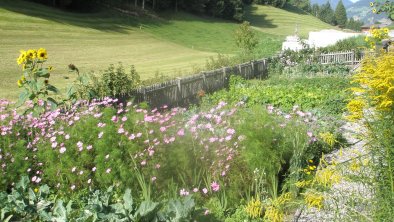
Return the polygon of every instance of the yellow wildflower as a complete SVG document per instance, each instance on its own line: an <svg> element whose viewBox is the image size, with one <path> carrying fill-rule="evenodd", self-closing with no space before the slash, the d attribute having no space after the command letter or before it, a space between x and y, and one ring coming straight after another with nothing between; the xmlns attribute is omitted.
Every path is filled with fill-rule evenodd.
<svg viewBox="0 0 394 222"><path fill-rule="evenodd" d="M371 11L375 14L376 14L377 10L375 8Z"/></svg>
<svg viewBox="0 0 394 222"><path fill-rule="evenodd" d="M309 209L310 208L314 207L317 208L319 211L323 206L324 196L320 193L316 191L310 190L308 192L304 193L304 199Z"/></svg>
<svg viewBox="0 0 394 222"><path fill-rule="evenodd" d="M334 135L329 132L325 132L327 133L320 133L319 135L323 141L329 145L329 146L333 147L337 141L336 140Z"/></svg>
<svg viewBox="0 0 394 222"><path fill-rule="evenodd" d="M40 48L37 52L37 56L40 60L44 60L48 58L46 49L42 48Z"/></svg>
<svg viewBox="0 0 394 222"><path fill-rule="evenodd" d="M262 203L257 197L256 201L253 197L252 200L250 200L245 208L245 210L250 217L253 218L260 218L262 214L262 207L263 209Z"/></svg>
<svg viewBox="0 0 394 222"><path fill-rule="evenodd" d="M370 7L373 7L374 3L372 2L370 2Z"/></svg>
<svg viewBox="0 0 394 222"><path fill-rule="evenodd" d="M317 183L326 187L330 187L334 184L339 182L341 178L340 174L337 171L333 166L325 168L324 168L317 170L314 180Z"/></svg>
<svg viewBox="0 0 394 222"><path fill-rule="evenodd" d="M19 79L17 82L18 87L22 87L23 83L22 80Z"/></svg>
<svg viewBox="0 0 394 222"><path fill-rule="evenodd" d="M34 191L36 193L40 190L37 188L35 188Z"/></svg>

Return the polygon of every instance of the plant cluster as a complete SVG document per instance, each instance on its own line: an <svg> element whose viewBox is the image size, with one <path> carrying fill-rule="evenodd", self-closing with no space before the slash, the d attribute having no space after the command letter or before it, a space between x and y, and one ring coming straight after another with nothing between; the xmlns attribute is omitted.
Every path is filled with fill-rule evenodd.
<svg viewBox="0 0 394 222"><path fill-rule="evenodd" d="M379 54L373 57L369 56L364 59L361 70L353 77L353 81L357 83L357 87L351 88L353 95L347 106L349 113L348 119L356 121L362 121L364 126L368 129L368 134L366 139L370 140L369 147L371 151L373 162L373 169L376 173L373 178L373 182L376 193L375 200L377 204L374 213L374 219L378 221L387 221L391 219L394 212L393 206L394 196L394 167L394 151L392 147L394 139L394 133L393 124L394 120L393 103L394 99L393 95L394 83L392 77L394 73L392 68L394 59L394 54L390 52ZM385 35L385 31L377 30L375 34L374 38L380 38L380 36Z"/></svg>
<svg viewBox="0 0 394 222"><path fill-rule="evenodd" d="M17 86L24 89L20 94L19 99L17 105L18 107L24 105L27 100L28 102L26 112L33 111L34 115L38 115L45 111L45 107L50 106L54 109L59 105L59 102L54 98L54 94L58 93L58 89L49 82L50 73L54 68L50 66L44 68L43 65L48 58L47 51L42 48L37 50L33 49L26 50L28 51L21 50L16 62L22 67L23 73L22 77L17 81Z"/></svg>
<svg viewBox="0 0 394 222"><path fill-rule="evenodd" d="M286 112L292 111L293 107L297 105L303 110L307 110L319 116L330 116L341 115L350 95L346 90L350 86L348 80L342 77L303 78L283 79L285 78L273 78L263 81L248 82L240 77L234 76L230 76L230 83L228 91L224 90L216 92L204 99L215 103L222 100L232 103L239 101L244 101L247 105L258 104L271 104L282 109Z"/></svg>
<svg viewBox="0 0 394 222"><path fill-rule="evenodd" d="M370 36L365 37L365 41L369 46L370 49L374 50L378 49L375 47L380 44L383 39L387 39L389 37L388 32L389 34L389 29L387 28L381 28L371 27L370 31Z"/></svg>
<svg viewBox="0 0 394 222"><path fill-rule="evenodd" d="M0 192L0 213L0 221L82 221L180 221L191 220L193 212L195 214L195 203L191 196L181 197L177 199L172 199L168 201L156 202L145 200L138 205L133 199L130 189L127 189L124 194L117 192L113 186L105 190L97 190L86 193L79 196L80 200L74 200L69 197L60 198L56 197L56 192L45 184L40 186L31 183L28 177L23 176L10 193L4 192Z"/></svg>
<svg viewBox="0 0 394 222"><path fill-rule="evenodd" d="M392 19L390 20L394 21L394 4L392 1L388 0L375 0L374 2L370 2L370 7L372 7L372 12L378 14L382 13L386 13L389 19Z"/></svg>

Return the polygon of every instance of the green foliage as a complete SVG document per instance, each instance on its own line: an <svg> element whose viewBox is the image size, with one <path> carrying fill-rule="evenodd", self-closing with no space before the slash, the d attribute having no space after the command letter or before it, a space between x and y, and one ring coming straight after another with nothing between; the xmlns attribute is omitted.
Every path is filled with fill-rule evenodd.
<svg viewBox="0 0 394 222"><path fill-rule="evenodd" d="M228 91L223 90L215 93L204 99L213 103L223 100L234 104L240 101L245 101L248 105L259 104L271 104L286 111L290 111L296 105L300 106L302 110L306 110L322 116L331 115L341 115L348 99L350 95L346 90L350 86L348 80L342 77L301 78L295 78L291 79L283 78L275 78L263 81L247 82L240 77L232 76L230 79L230 86Z"/></svg>
<svg viewBox="0 0 394 222"><path fill-rule="evenodd" d="M347 17L346 10L343 4L342 0L340 0L337 5L336 9L335 10L335 18L336 24L342 27L345 27L347 21Z"/></svg>
<svg viewBox="0 0 394 222"><path fill-rule="evenodd" d="M345 27L348 29L350 29L356 31L361 31L361 27L363 24L363 22L358 20L354 20L353 18L350 18L347 22Z"/></svg>
<svg viewBox="0 0 394 222"><path fill-rule="evenodd" d="M104 71L97 75L93 74L80 74L78 69L74 65L70 64L69 67L71 72L76 72L78 76L71 86L70 85L66 91L67 93L67 101L75 102L80 99L84 99L90 101L95 98L114 97L119 97L123 96L128 95L141 83L140 78L133 65L131 66L128 74L120 62L118 66L110 65L108 69Z"/></svg>
<svg viewBox="0 0 394 222"><path fill-rule="evenodd" d="M250 26L250 22L244 21L238 28L235 33L235 42L237 47L241 50L242 54L247 54L252 53L254 49L258 43L258 40L255 33Z"/></svg>
<svg viewBox="0 0 394 222"><path fill-rule="evenodd" d="M329 24L335 25L336 23L335 19L335 15L333 9L332 9L329 1L327 1L327 3L321 6L318 14L318 18L325 22Z"/></svg>
<svg viewBox="0 0 394 222"><path fill-rule="evenodd" d="M258 4L267 5L271 5L275 7L282 8L285 6L288 0L254 0L254 3Z"/></svg>
<svg viewBox="0 0 394 222"><path fill-rule="evenodd" d="M382 13L386 13L389 19L393 21L394 21L394 2L393 2L390 0L373 0L375 1L371 3L370 6L373 7L373 12L378 14Z"/></svg>
<svg viewBox="0 0 394 222"><path fill-rule="evenodd" d="M365 49L368 45L367 44L364 40L364 37L362 36L358 36L360 37L354 37L341 40L336 43L336 44L328 46L323 48L319 48L318 51L323 53L334 52L346 51L355 50L356 54L356 59L359 55L360 57L361 52L365 50Z"/></svg>
<svg viewBox="0 0 394 222"><path fill-rule="evenodd" d="M105 190L97 190L80 196L79 205L74 205L71 199L65 207L64 200L55 198L54 191L50 189L46 184L33 189L27 176L23 176L10 193L0 192L0 220L5 222L10 221L75 221L79 222L90 221L144 221L148 222L157 221L174 221L178 222L191 220L195 205L191 195L180 199L172 199L161 203L145 200L139 203L133 200L130 189L126 189L123 195L119 195L112 185Z"/></svg>

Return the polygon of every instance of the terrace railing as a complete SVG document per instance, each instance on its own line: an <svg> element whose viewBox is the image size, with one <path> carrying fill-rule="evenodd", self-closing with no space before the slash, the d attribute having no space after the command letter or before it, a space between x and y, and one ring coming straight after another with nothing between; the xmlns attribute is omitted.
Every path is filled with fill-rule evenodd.
<svg viewBox="0 0 394 222"><path fill-rule="evenodd" d="M333 53L319 54L318 59L319 63L324 64L329 64L340 63L350 65L356 65L360 63L363 58L364 58L365 54L364 52L357 52L353 50L352 51L332 52Z"/></svg>

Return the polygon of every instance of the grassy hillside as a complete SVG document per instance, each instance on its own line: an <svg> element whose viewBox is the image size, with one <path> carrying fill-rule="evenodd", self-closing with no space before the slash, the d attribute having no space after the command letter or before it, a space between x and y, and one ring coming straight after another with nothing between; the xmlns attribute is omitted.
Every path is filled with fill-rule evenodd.
<svg viewBox="0 0 394 222"><path fill-rule="evenodd" d="M285 10L276 8L271 6L253 5L246 8L246 20L250 21L252 25L256 27L261 31L268 34L279 35L285 36L294 34L296 26L298 25L298 32L302 37L307 38L310 31L315 31L323 29L330 29L334 28L334 27L317 19L317 18L289 5Z"/></svg>
<svg viewBox="0 0 394 222"><path fill-rule="evenodd" d="M67 12L37 4L18 0L0 0L0 64L2 68L0 72L0 98L7 98L14 99L18 93L16 89L16 82L21 73L16 64L16 59L21 49L45 47L49 54L48 64L53 65L56 69L51 78L56 85L63 86L73 78L67 71L67 65L73 63L83 72L103 70L110 64L121 62L126 66L134 64L143 79L151 78L158 72L171 76L191 72L194 65L202 66L209 56L214 56L218 53L231 54L236 53L233 37L233 33L239 24L212 18L200 17L185 13L168 13L160 15L160 18L130 17L108 10L102 10L98 12L86 14ZM259 30L258 35L260 42L258 50L262 56L270 56L280 49L284 36L293 33L294 27L286 23L286 19L278 17L285 16L290 20L301 19L315 29L330 27L312 22L311 16L299 15L297 13L263 6L249 8L247 17ZM267 16L262 13L268 9ZM301 31L304 25L299 25Z"/></svg>

